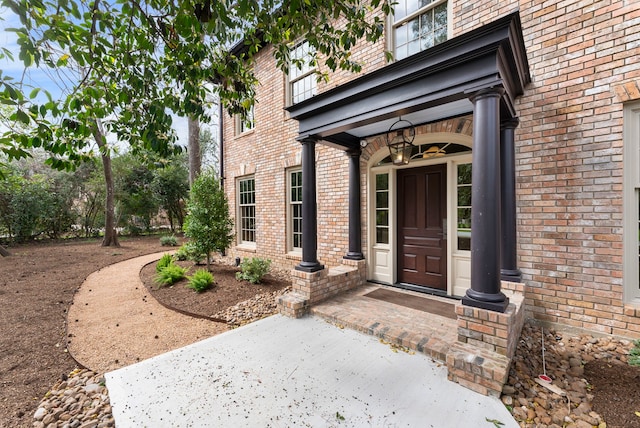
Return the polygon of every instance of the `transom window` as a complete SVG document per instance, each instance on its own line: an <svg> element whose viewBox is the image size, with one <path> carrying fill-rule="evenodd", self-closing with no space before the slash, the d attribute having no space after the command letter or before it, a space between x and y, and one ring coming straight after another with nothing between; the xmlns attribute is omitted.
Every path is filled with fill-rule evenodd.
<svg viewBox="0 0 640 428"><path fill-rule="evenodd" d="M255 199L255 181L254 177L248 177L239 180L238 185L238 225L238 229L240 243L255 243L256 220Z"/></svg>
<svg viewBox="0 0 640 428"><path fill-rule="evenodd" d="M394 9L393 22L393 48L395 59L399 60L434 46L447 40L447 1L439 0L399 0Z"/></svg>
<svg viewBox="0 0 640 428"><path fill-rule="evenodd" d="M441 142L443 143L431 143L415 145L412 147L411 161L424 159L437 158L449 155L471 152L471 148L458 144ZM379 166L392 163L391 156L387 156L375 165Z"/></svg>
<svg viewBox="0 0 640 428"><path fill-rule="evenodd" d="M288 226L288 246L290 251L301 251L302 247L302 173L301 169L296 169L288 172L288 215L289 219Z"/></svg>
<svg viewBox="0 0 640 428"><path fill-rule="evenodd" d="M290 53L289 74L289 100L291 104L295 104L310 98L315 95L317 90L316 85L316 77L314 73L316 69L315 58L315 50L305 41L294 46Z"/></svg>

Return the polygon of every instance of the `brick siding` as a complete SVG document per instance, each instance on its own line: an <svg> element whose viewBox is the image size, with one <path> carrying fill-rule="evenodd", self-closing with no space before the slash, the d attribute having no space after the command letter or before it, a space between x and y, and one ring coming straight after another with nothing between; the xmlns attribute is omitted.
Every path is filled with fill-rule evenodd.
<svg viewBox="0 0 640 428"><path fill-rule="evenodd" d="M456 1L451 2L454 37L519 9L532 81L516 104L521 124L516 131L517 205L519 266L522 270L527 314L541 321L617 335L640 337L640 309L624 304L622 277L622 123L624 102L640 99L640 4L632 1L485 1L476 2ZM233 119L225 116L225 189L234 210L236 178L251 173L256 177L257 253L284 267L295 266L299 259L287 254L285 229L286 213L286 168L299 163L300 144L296 142L297 122L288 118L284 109L286 80L275 64L271 48L267 47L259 53L256 70L261 85L257 88L256 129L241 136L235 136ZM316 150L318 190L318 258L328 266L338 265L348 248L348 157L338 150L319 145ZM385 41L372 45L360 44L354 50L354 58L365 61L364 73L384 66ZM385 147L383 140L371 138L361 160L363 224L363 252L367 250L366 217L366 161L377 148ZM352 75L341 71L317 89L324 91L350 80ZM450 120L421 130L433 133L433 126L451 130ZM232 254L244 257L255 254L232 247ZM468 117L462 125L470 134L472 117Z"/></svg>

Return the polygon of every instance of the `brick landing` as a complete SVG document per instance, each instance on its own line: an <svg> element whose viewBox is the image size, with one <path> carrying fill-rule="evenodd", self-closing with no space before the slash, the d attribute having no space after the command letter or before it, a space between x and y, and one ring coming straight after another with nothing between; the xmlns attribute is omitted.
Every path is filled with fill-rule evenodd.
<svg viewBox="0 0 640 428"><path fill-rule="evenodd" d="M335 324L378 337L387 342L405 347L425 354L445 363L448 350L458 340L457 324L456 320L367 297L363 295L379 288L390 288L382 286L368 284L357 288L311 307L310 312ZM427 297L456 304L456 300L432 296ZM426 297L422 294L392 288L396 291Z"/></svg>
<svg viewBox="0 0 640 428"><path fill-rule="evenodd" d="M507 377L511 361L524 319L521 294L505 289L512 302L504 315L480 309L464 307L456 300L396 289L394 291L456 304L457 319L452 319L363 296L379 288L391 288L368 283L310 307L305 305L303 309L340 327L344 327L378 337L388 343L405 347L424 354L447 364L449 379L481 394L499 397Z"/></svg>

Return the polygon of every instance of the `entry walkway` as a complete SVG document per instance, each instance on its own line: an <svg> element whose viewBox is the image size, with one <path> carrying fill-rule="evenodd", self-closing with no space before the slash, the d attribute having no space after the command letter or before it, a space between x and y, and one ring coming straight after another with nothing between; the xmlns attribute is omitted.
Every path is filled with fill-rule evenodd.
<svg viewBox="0 0 640 428"><path fill-rule="evenodd" d="M373 337L348 329L341 329L314 316L292 319L276 315L185 347L106 374L106 380L116 423L119 428L148 426L159 427L371 427L394 426L419 427L495 427L498 422L505 428L519 426L498 399L477 394L448 380L445 367L422 354L399 352Z"/></svg>

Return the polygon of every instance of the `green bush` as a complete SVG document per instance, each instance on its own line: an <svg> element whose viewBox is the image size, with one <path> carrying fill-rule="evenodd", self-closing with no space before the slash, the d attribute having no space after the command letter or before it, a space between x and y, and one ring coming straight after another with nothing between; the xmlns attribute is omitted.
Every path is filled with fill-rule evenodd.
<svg viewBox="0 0 640 428"><path fill-rule="evenodd" d="M243 260L240 265L241 271L236 273L236 279L246 280L253 284L259 283L264 276L269 270L271 264L271 260L267 259L255 258L248 259Z"/></svg>
<svg viewBox="0 0 640 428"><path fill-rule="evenodd" d="M213 275L208 271L204 269L198 269L192 276L188 277L189 282L187 285L187 287L192 289L199 293L204 291L208 289L212 286L214 279Z"/></svg>
<svg viewBox="0 0 640 428"><path fill-rule="evenodd" d="M640 366L640 340L636 340L633 342L635 346L630 351L628 361L629 365L636 366Z"/></svg>
<svg viewBox="0 0 640 428"><path fill-rule="evenodd" d="M180 247L177 251L175 255L177 260L182 261L190 260L199 265L205 258L204 254L199 252L196 246L189 242L187 242Z"/></svg>
<svg viewBox="0 0 640 428"><path fill-rule="evenodd" d="M160 240L161 246L177 246L178 244L177 239L174 235L166 236L167 235L160 237Z"/></svg>
<svg viewBox="0 0 640 428"><path fill-rule="evenodd" d="M157 263L156 268L156 272L158 273L163 269L172 264L174 260L172 255L168 254L164 254L159 260Z"/></svg>
<svg viewBox="0 0 640 428"><path fill-rule="evenodd" d="M171 285L184 278L186 273L186 269L174 264L169 264L169 265L160 270L156 276L155 281L158 285L160 287L167 285Z"/></svg>
<svg viewBox="0 0 640 428"><path fill-rule="evenodd" d="M229 211L229 207L224 190L214 175L212 170L201 174L192 184L188 206L188 214L185 219L184 234L197 249L199 253L206 257L208 268L210 265L212 252L222 252L233 243L232 221Z"/></svg>

